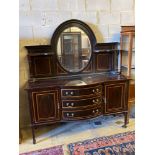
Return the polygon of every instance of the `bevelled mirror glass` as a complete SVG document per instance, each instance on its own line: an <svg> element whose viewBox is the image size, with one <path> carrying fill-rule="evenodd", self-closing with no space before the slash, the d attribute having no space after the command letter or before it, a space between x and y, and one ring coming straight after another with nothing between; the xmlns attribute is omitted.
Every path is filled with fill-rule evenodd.
<svg viewBox="0 0 155 155"><path fill-rule="evenodd" d="M65 69L70 72L78 72L80 71L87 66L91 57L92 49L91 45L90 40L86 33L81 29L78 27L72 26L67 28L62 31L58 38L57 45L57 57L59 62L63 67Z"/></svg>

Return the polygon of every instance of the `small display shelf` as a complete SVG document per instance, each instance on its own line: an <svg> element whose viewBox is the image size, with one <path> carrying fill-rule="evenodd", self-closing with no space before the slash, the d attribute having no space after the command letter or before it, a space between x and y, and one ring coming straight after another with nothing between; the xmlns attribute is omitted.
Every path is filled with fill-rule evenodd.
<svg viewBox="0 0 155 155"><path fill-rule="evenodd" d="M122 26L121 29L121 37L120 42L121 58L121 67L125 67L124 66L128 69L124 72L123 70L124 75L129 76L127 77L131 78L132 71L130 70L135 69L135 26Z"/></svg>
<svg viewBox="0 0 155 155"><path fill-rule="evenodd" d="M135 104L135 26L121 26L121 35L120 42L121 60L121 74L122 74L131 79L130 81L129 90L129 98L128 102L129 110L129 116L133 106L131 105Z"/></svg>

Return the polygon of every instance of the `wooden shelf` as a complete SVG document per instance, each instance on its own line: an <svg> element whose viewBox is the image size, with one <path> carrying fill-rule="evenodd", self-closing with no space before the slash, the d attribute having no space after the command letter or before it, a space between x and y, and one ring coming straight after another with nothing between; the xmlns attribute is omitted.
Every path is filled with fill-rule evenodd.
<svg viewBox="0 0 155 155"><path fill-rule="evenodd" d="M128 66L124 65L120 66L127 69L128 69ZM135 66L131 66L131 69L135 69Z"/></svg>
<svg viewBox="0 0 155 155"><path fill-rule="evenodd" d="M126 50L121 50L121 52L126 52L126 53L130 51ZM132 50L132 53L135 53L135 50Z"/></svg>

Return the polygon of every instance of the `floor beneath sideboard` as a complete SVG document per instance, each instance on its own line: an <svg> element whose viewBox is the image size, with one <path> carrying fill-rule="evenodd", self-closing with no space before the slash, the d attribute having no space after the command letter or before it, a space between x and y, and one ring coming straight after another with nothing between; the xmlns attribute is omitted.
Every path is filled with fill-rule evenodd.
<svg viewBox="0 0 155 155"><path fill-rule="evenodd" d="M84 121L80 121L71 123L65 123L43 127L36 129L36 138L37 144L32 144L32 140L31 129L22 129L22 133L23 137L22 144L20 144L19 149L19 153L22 153L36 150L50 147L59 145L63 145L64 155L69 155L67 147L67 144L74 142L93 138L97 137L106 136L114 134L121 133L129 131L133 131L135 128L135 122L134 118L130 118L130 123L129 123L127 128L122 128L121 126L123 125L124 117L121 115L115 117L113 116L97 117L99 118Z"/></svg>

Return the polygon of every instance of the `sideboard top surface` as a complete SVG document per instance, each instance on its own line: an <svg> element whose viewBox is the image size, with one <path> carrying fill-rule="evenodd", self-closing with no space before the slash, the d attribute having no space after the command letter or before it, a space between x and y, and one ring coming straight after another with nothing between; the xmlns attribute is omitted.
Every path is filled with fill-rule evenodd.
<svg viewBox="0 0 155 155"><path fill-rule="evenodd" d="M100 73L93 73L95 74L90 73L92 74L80 75L73 76L61 77L57 78L41 79L30 80L29 79L26 90L27 89L39 88L46 87L63 87L67 86L74 87L82 87L86 85L90 85L99 84L104 82L113 81L117 81L126 80L126 77L122 75L118 75L110 73L106 74Z"/></svg>

